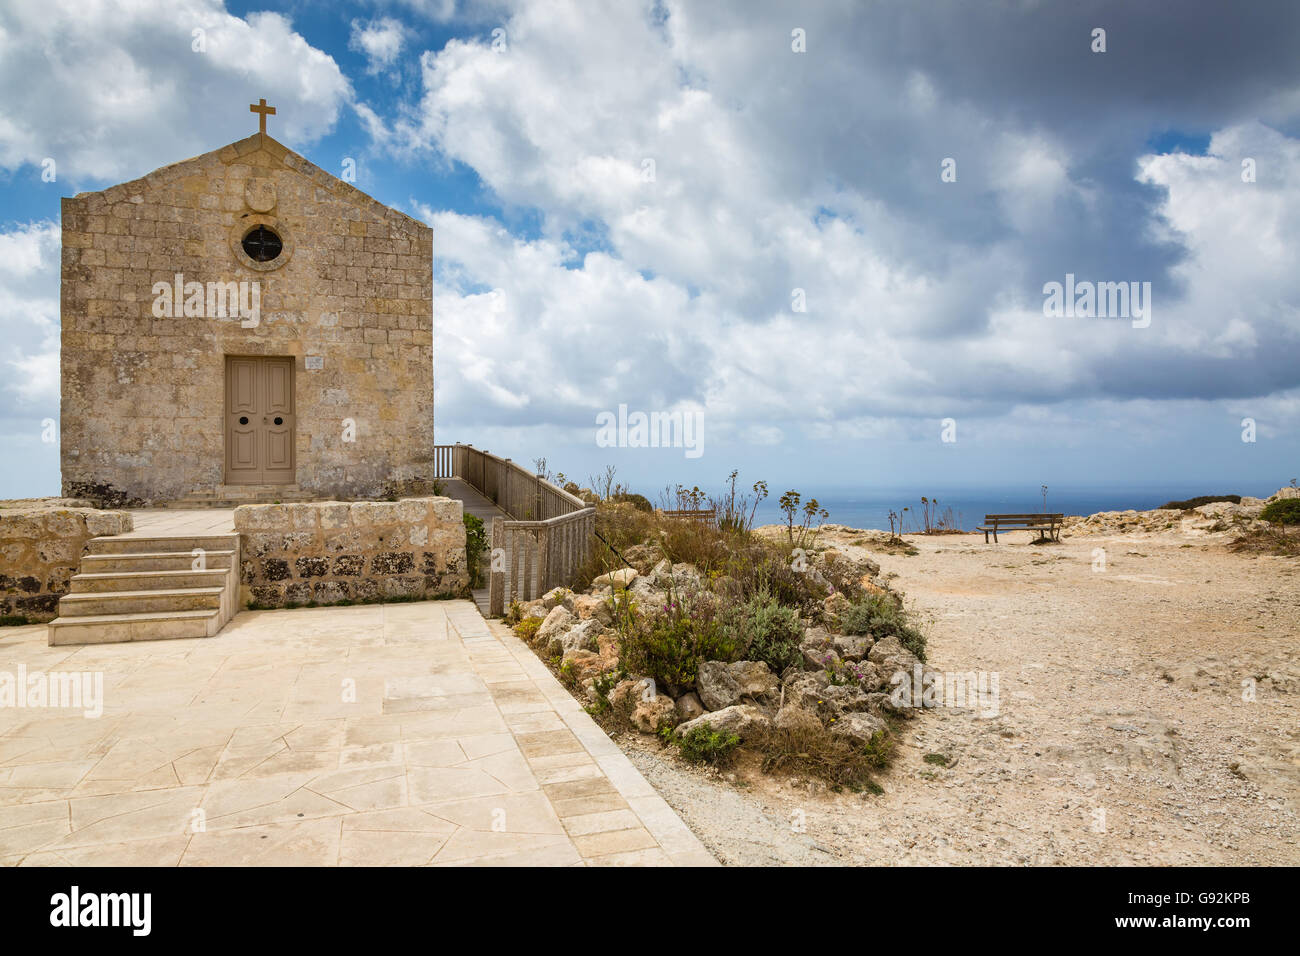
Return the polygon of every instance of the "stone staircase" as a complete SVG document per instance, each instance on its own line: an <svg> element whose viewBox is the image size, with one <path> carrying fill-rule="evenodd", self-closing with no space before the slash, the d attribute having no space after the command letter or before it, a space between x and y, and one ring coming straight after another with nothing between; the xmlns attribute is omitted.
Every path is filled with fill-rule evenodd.
<svg viewBox="0 0 1300 956"><path fill-rule="evenodd" d="M49 645L106 643L215 636L238 610L239 582L239 534L215 535L151 537L117 536L91 538L67 593L59 600L59 617L48 624ZM202 570L195 570L195 548L202 551Z"/></svg>
<svg viewBox="0 0 1300 956"><path fill-rule="evenodd" d="M193 492L180 499L160 503L161 507L171 509L232 508L245 504L279 503L315 500L316 496L302 490L298 484L286 485L223 485L209 491Z"/></svg>

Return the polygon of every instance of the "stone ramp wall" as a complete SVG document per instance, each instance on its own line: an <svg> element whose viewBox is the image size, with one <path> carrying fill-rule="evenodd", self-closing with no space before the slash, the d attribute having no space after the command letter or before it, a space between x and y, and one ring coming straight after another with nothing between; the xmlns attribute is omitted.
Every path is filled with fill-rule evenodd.
<svg viewBox="0 0 1300 956"><path fill-rule="evenodd" d="M234 510L235 529L241 536L241 605L263 607L350 602L364 603L401 598L428 599L462 594L468 584L465 535L461 502L442 497L426 497L387 502L318 502L275 505L243 505Z"/></svg>
<svg viewBox="0 0 1300 956"><path fill-rule="evenodd" d="M87 541L93 537L120 534L133 529L133 517L125 511L107 511L84 507L33 504L0 508L0 615L25 617L31 623L46 622L56 618L59 598L68 591L70 578L76 573Z"/></svg>

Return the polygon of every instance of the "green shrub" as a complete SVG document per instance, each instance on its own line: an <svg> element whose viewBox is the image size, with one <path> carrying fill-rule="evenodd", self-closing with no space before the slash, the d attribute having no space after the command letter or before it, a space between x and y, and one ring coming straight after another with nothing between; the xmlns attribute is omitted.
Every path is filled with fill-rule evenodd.
<svg viewBox="0 0 1300 956"><path fill-rule="evenodd" d="M1270 502L1264 507L1261 513L1261 518L1271 523L1285 525L1300 524L1300 498L1288 498Z"/></svg>
<svg viewBox="0 0 1300 956"><path fill-rule="evenodd" d="M1161 506L1161 509L1178 510L1190 510L1207 504L1221 502L1228 502L1240 505L1241 495L1205 495L1179 501L1171 501Z"/></svg>
<svg viewBox="0 0 1300 956"><path fill-rule="evenodd" d="M0 626L22 626L29 623L25 615L2 615L0 618Z"/></svg>
<svg viewBox="0 0 1300 956"><path fill-rule="evenodd" d="M543 623L542 619L534 617L530 617L520 621L514 625L513 629L516 635L526 643L530 643Z"/></svg>
<svg viewBox="0 0 1300 956"><path fill-rule="evenodd" d="M925 661L926 638L921 632L907 622L905 613L899 603L892 596L885 594L870 594L864 599L849 606L839 617L839 625L846 634L872 636L876 641L889 636L896 636L902 645L920 660Z"/></svg>
<svg viewBox="0 0 1300 956"><path fill-rule="evenodd" d="M695 763L707 763L719 766L724 766L730 763L734 756L734 751L740 743L740 738L733 734L721 733L708 726L694 728L683 735L676 735L671 728L666 727L661 730L661 735L665 740L674 744L685 759Z"/></svg>
<svg viewBox="0 0 1300 956"><path fill-rule="evenodd" d="M466 554L471 588L481 588L483 575L482 566L483 556L487 548L486 530L483 521L475 515L467 513L462 517L466 532Z"/></svg>
<svg viewBox="0 0 1300 956"><path fill-rule="evenodd" d="M777 675L800 659L799 645L803 631L797 608L781 605L769 591L763 590L745 602L728 608L723 617L732 638L745 660L764 661Z"/></svg>
<svg viewBox="0 0 1300 956"><path fill-rule="evenodd" d="M700 662L708 660L734 661L738 659L736 644L717 615L713 601L706 599L691 599L685 602L678 598L661 607L632 616L624 622L620 647L620 666L625 672L653 677L658 683L686 688L695 682Z"/></svg>
<svg viewBox="0 0 1300 956"><path fill-rule="evenodd" d="M646 513L652 513L654 509L650 501L641 494L627 492L612 495L609 500L616 503L624 503L629 504L637 510Z"/></svg>

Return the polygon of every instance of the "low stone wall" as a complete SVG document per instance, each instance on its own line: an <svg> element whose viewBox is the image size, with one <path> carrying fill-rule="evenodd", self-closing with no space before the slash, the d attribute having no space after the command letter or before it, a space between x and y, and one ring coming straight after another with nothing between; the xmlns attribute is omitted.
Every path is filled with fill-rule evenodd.
<svg viewBox="0 0 1300 956"><path fill-rule="evenodd" d="M345 601L366 602L397 598L431 598L460 594L468 584L466 541L461 502L443 497L427 497L388 502L320 502L273 505L243 505L234 510L235 529L241 536L241 604L278 608L291 604L333 604Z"/></svg>
<svg viewBox="0 0 1300 956"><path fill-rule="evenodd" d="M56 617L59 598L68 591L70 578L76 573L86 542L93 537L119 534L133 529L132 515L123 511L104 511L86 507L37 506L0 507L0 592L3 598L0 613L6 616L21 616L34 623L46 622Z"/></svg>

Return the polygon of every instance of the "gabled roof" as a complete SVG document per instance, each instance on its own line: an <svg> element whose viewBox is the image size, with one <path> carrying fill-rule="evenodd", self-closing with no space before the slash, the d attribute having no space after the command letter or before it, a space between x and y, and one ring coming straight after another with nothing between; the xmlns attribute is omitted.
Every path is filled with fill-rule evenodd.
<svg viewBox="0 0 1300 956"><path fill-rule="evenodd" d="M407 230L424 232L432 229L428 225L382 203L357 188L325 171L267 134L255 133L248 137L212 151L162 167L140 178L98 191L83 192L64 202L84 202L90 209L103 204L115 204L124 201L148 188L156 187L218 165L232 165L260 151L272 161L293 170L323 188Z"/></svg>

